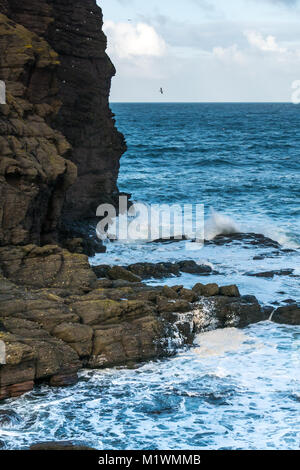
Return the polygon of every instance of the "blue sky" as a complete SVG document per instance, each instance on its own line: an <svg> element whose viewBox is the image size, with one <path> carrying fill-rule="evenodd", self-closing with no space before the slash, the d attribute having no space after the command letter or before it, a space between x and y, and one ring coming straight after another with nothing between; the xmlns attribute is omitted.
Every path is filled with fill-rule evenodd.
<svg viewBox="0 0 300 470"><path fill-rule="evenodd" d="M113 81L110 101L290 101L292 92L292 83L296 80L300 80L300 2L296 0L119 0L99 0L98 4L102 7L104 18L104 29L108 38L108 52L117 69L117 75ZM161 86L166 90L163 96L158 93Z"/></svg>

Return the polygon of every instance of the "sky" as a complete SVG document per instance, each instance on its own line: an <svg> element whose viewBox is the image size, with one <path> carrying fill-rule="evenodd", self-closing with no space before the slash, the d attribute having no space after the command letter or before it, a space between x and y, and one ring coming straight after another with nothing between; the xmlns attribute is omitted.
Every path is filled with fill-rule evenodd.
<svg viewBox="0 0 300 470"><path fill-rule="evenodd" d="M108 39L108 52L117 70L117 74L112 83L111 102L286 102L291 101L293 83L300 80L300 0L96 0L103 12L104 20L104 30ZM164 91L163 95L159 94L160 86Z"/></svg>

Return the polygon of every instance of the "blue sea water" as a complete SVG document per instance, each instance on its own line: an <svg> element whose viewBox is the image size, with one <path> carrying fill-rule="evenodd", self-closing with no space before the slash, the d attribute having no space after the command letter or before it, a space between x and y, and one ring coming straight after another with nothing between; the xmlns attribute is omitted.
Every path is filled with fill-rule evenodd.
<svg viewBox="0 0 300 470"><path fill-rule="evenodd" d="M111 105L119 128L126 137L128 149L121 162L119 190L131 193L134 200L148 203L187 204L204 203L207 235L222 233L233 228L243 232L261 233L281 243L283 250L237 242L223 246L207 245L198 251L191 251L186 241L173 244L152 244L138 241L107 243L107 253L98 255L90 262L105 264L128 264L139 261L173 261L187 258L212 265L219 273L205 278L186 274L179 278L164 279L165 284L182 284L189 288L197 282L237 283L243 294L254 294L264 304L280 304L287 299L299 301L300 257L300 180L300 107L289 104L116 104ZM118 368L102 371L82 371L80 383L68 389L52 389L42 385L31 393L1 405L0 409L12 408L21 418L18 422L0 430L0 438L5 448L24 448L34 442L48 440L74 440L102 449L300 449L300 327L275 324L268 320L243 330L229 329L198 335L193 348L184 350L173 358L143 364L134 369ZM247 273L284 269L294 269L292 275L276 276L272 279L249 277Z"/></svg>

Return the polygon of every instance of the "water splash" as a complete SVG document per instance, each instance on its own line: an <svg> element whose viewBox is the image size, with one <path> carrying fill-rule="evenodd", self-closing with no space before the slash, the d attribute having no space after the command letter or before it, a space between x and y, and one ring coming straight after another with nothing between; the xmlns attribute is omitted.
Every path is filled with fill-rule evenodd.
<svg viewBox="0 0 300 470"><path fill-rule="evenodd" d="M239 233L242 231L238 225L234 220L234 219L224 214L217 212L212 209L210 218L206 221L205 226L205 240L212 240L219 235L227 235L235 233Z"/></svg>

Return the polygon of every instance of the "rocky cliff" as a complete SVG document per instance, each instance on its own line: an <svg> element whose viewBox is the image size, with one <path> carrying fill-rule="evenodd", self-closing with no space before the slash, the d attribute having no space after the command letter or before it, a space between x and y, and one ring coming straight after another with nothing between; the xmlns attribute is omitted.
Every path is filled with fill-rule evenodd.
<svg viewBox="0 0 300 470"><path fill-rule="evenodd" d="M102 31L102 12L94 0L9 0L0 0L0 80L5 81L7 89L7 105L0 108L0 186L1 202L0 245L33 243L42 244L56 241L58 228L62 221L66 223L95 217L97 206L103 202L116 202L118 191L116 183L119 169L119 161L126 148L123 136L117 131L108 103L111 79L116 71L106 53L106 38Z"/></svg>

